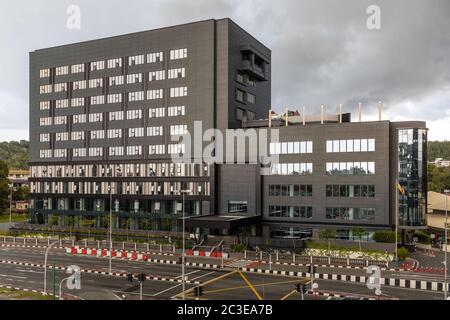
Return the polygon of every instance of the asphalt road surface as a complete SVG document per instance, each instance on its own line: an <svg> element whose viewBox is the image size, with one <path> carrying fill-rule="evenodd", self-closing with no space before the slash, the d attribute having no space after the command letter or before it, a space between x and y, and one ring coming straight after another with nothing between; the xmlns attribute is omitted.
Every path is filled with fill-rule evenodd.
<svg viewBox="0 0 450 320"><path fill-rule="evenodd" d="M284 297L294 290L297 283L309 283L309 279L295 277L268 275L253 273L240 274L235 268L219 269L207 269L192 267L186 267L187 280L200 282L204 292L198 299L245 300L255 300L260 298L267 300L278 300ZM4 261L23 262L43 265L45 248L0 247L0 279L0 285L43 291L43 266L28 266L16 264L9 264ZM164 278L164 280L146 280L143 285L143 293L144 299L180 299L182 295L182 285L178 282L181 278L181 265L157 263L129 261L114 259L112 267L113 272L138 274L143 273L153 277ZM137 281L129 284L125 277L86 273L82 273L81 290L68 290L64 283L62 287L64 293L69 293L83 299L108 299L137 298L139 291L139 285ZM49 254L48 265L54 264L60 267L67 267L71 265L77 265L82 269L86 269L107 272L109 268L109 259L89 256L67 254L61 249L52 249ZM365 284L326 280L317 280L319 291L338 293L344 295L374 297L373 292L369 291ZM382 293L401 299L443 299L443 294L438 292L390 287L382 287ZM366 275L365 270L333 268L317 268L318 272L360 275ZM434 275L426 275L385 271L381 276L400 277L411 279L432 279ZM306 272L306 267L277 265L273 264L272 269L299 271ZM185 299L197 299L193 292L194 284L186 284ZM56 271L56 291L58 292L59 283L68 276L65 271ZM47 270L47 289L52 292L52 271ZM162 256L152 255L151 259L178 260L177 256ZM301 300L300 293L294 293L285 299L294 300ZM269 268L270 266L260 263L257 267ZM313 299L313 295L305 295L306 300ZM195 258L187 261L203 261L199 258ZM314 299L326 299L320 295ZM208 263L213 259L203 259ZM439 280L443 279L441 274Z"/></svg>

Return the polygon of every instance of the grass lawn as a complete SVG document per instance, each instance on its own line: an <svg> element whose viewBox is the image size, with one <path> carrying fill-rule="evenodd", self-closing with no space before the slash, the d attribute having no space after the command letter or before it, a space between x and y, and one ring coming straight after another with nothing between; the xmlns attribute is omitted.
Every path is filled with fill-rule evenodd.
<svg viewBox="0 0 450 320"><path fill-rule="evenodd" d="M36 293L18 290L13 289L1 288L0 289L0 300L52 300L52 296L45 296L39 293Z"/></svg>
<svg viewBox="0 0 450 320"><path fill-rule="evenodd" d="M348 252L348 251L359 252L359 247L357 243L356 242L356 246L352 247L337 246L332 244L331 244L330 248L331 250ZM315 242L306 242L305 244L305 248L316 249L321 249L328 250L328 244L319 243ZM364 243L363 242L361 252L370 253L380 253L384 254L386 252L379 250L369 249L365 249L364 247Z"/></svg>
<svg viewBox="0 0 450 320"><path fill-rule="evenodd" d="M28 215L12 215L12 222L23 222L28 220ZM9 215L7 214L3 215L0 215L0 223L8 223L9 221Z"/></svg>

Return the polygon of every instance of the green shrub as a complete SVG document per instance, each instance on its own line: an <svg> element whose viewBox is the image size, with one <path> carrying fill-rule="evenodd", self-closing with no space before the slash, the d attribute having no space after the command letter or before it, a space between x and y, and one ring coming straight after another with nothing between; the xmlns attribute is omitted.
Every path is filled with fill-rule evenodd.
<svg viewBox="0 0 450 320"><path fill-rule="evenodd" d="M378 231L374 233L372 239L377 242L388 243L395 243L395 232L391 231Z"/></svg>
<svg viewBox="0 0 450 320"><path fill-rule="evenodd" d="M405 247L401 247L400 249L399 247L397 254L398 254L398 258L400 261L404 261L409 255L409 251Z"/></svg>
<svg viewBox="0 0 450 320"><path fill-rule="evenodd" d="M431 243L431 239L430 235L427 234L423 232L417 232L412 236L418 238L418 242L422 244L429 244Z"/></svg>
<svg viewBox="0 0 450 320"><path fill-rule="evenodd" d="M231 252L236 252L243 253L245 251L246 247L244 244L232 244L230 247Z"/></svg>

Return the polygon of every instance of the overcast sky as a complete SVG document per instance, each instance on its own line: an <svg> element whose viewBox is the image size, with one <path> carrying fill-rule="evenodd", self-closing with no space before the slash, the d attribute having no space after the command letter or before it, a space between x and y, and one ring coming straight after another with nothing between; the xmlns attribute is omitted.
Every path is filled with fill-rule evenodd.
<svg viewBox="0 0 450 320"><path fill-rule="evenodd" d="M385 103L385 118L392 120L424 120L428 122L430 140L450 140L450 0L370 0L321 1L317 0L130 0L84 0L38 0L32 1L16 0L3 3L0 13L0 37L2 45L0 52L0 141L28 139L28 53L36 49L212 18L230 17L272 50L272 106L277 111L287 106L300 110L305 104L309 113L319 113L321 104L325 105L328 113L337 112L337 106L342 102L345 111L355 111L359 101L364 104L364 120L376 120L375 106L380 99ZM65 26L69 15L66 12L68 5L78 5L81 10L81 30L70 30ZM368 5L377 4L381 10L381 30L369 30L366 23L369 16L366 12Z"/></svg>

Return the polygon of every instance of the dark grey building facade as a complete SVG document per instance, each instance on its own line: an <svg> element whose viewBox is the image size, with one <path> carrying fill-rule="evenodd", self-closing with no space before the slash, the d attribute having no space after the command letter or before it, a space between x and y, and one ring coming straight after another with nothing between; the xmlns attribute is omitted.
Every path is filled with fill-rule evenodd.
<svg viewBox="0 0 450 320"><path fill-rule="evenodd" d="M406 230L423 227L426 208L426 124L422 122L351 122L350 115L330 117L327 121L308 120L303 122L299 117L267 119L271 108L271 51L229 19L200 22L35 51L30 54L30 148L31 218L33 222L77 226L85 224L98 227L107 226L110 209L114 215L114 227L178 231L184 193L186 197L187 228L213 234L232 234L243 230L257 236L280 238L307 238L323 227L337 229L339 238L351 237L351 229L358 225L370 231L393 228L398 207L400 226ZM278 130L280 140L267 142L269 154L279 156L279 162L266 167L260 161L224 164L201 161L193 149L188 163L173 163L172 155L187 153L189 146L173 141L173 137L193 132L196 121L202 123L203 130L216 128L222 131L241 129L245 131ZM397 179L407 192L396 201ZM211 142L201 142L205 148ZM271 174L261 174L266 169Z"/></svg>

